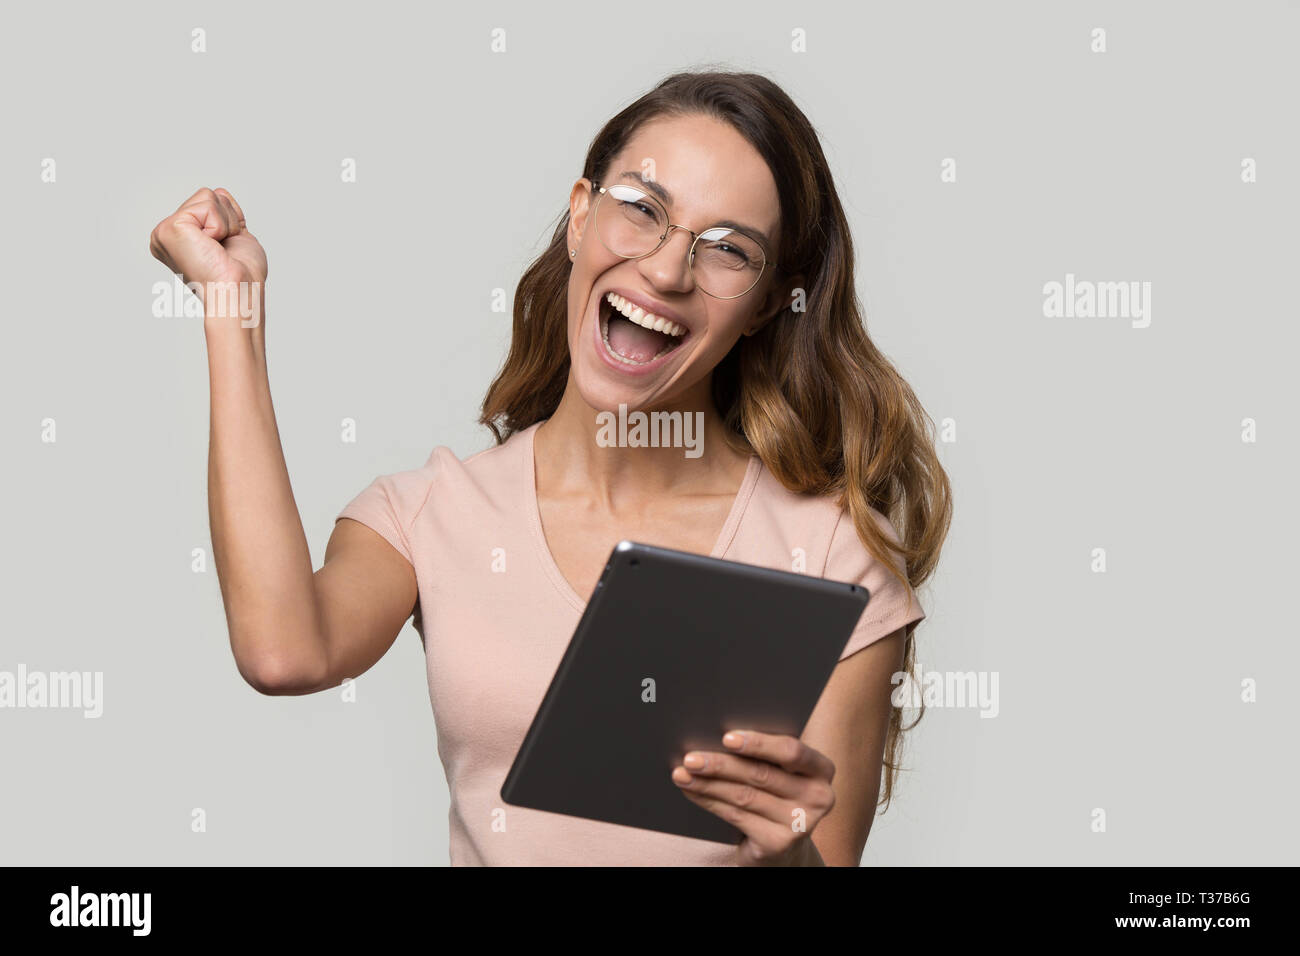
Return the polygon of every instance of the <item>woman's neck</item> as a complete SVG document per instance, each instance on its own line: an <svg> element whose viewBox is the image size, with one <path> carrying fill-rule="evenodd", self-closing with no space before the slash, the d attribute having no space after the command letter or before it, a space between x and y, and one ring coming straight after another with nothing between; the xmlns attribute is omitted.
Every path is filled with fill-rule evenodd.
<svg viewBox="0 0 1300 956"><path fill-rule="evenodd" d="M710 399L707 380L689 399L644 410L623 408L601 413L583 401L571 377L556 412L539 427L534 440L538 491L550 495L583 494L614 510L656 496L675 494L734 494L744 477L749 457L735 451L726 440L726 427Z"/></svg>

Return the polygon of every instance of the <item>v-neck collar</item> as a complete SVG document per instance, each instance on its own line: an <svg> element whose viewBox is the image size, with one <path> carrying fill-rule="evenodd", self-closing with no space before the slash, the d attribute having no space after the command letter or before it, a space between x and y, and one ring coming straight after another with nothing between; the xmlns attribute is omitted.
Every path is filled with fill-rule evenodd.
<svg viewBox="0 0 1300 956"><path fill-rule="evenodd" d="M523 485L522 497L541 565L554 586L563 598L579 612L585 611L587 601L576 592L557 564L546 540L541 518L536 484L535 435L542 422L537 422L519 433L521 453L524 459L520 472ZM735 536L762 469L762 462L758 455L751 454L745 475L709 556L715 558L723 559Z"/></svg>

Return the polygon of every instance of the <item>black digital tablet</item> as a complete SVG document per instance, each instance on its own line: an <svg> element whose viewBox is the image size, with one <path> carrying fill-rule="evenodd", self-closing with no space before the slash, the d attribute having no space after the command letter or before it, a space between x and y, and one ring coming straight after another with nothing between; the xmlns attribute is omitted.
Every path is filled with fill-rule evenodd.
<svg viewBox="0 0 1300 956"><path fill-rule="evenodd" d="M870 597L865 587L624 541L616 545L505 779L500 795L507 804L726 843L740 843L742 832L689 800L671 780L671 771L691 749L725 750L720 738L729 728L800 736Z"/></svg>

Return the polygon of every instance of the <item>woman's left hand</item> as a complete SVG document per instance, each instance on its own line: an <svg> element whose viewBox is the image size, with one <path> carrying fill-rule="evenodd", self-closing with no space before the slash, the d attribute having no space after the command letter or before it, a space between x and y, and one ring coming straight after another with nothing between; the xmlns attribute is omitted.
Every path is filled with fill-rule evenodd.
<svg viewBox="0 0 1300 956"><path fill-rule="evenodd" d="M825 865L810 837L817 824L830 812L836 800L831 783L836 768L829 758L794 737L740 730L727 732L722 739L727 752L690 750L672 773L672 779L686 797L741 830L746 836L737 848L739 864L751 866L782 865Z"/></svg>

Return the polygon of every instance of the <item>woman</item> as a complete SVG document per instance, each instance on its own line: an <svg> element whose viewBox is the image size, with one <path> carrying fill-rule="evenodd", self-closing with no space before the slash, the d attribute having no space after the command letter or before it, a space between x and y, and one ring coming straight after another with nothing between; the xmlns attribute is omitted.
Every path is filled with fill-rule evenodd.
<svg viewBox="0 0 1300 956"><path fill-rule="evenodd" d="M240 285L261 291L266 258L229 191L202 189L153 231L152 252L186 280L203 283L211 385L210 514L215 555L236 664L247 681L264 694L306 694L338 685L373 666L413 614L425 645L430 693L451 796L450 847L452 864L669 864L858 865L877 805L889 806L903 727L890 701L891 676L913 666L913 628L925 616L912 589L932 574L950 518L950 486L933 450L932 425L912 391L866 336L856 300L850 234L813 127L785 93L761 75L706 71L674 74L612 119L596 136L549 247L526 272L515 295L512 348L481 409L498 444L463 460L439 446L419 469L379 477L339 513L321 568L315 572L290 487L270 400L260 311L243 321L216 296ZM671 775L684 795L745 833L738 847L502 805L498 791L613 545L622 538L866 585L873 596L800 739L736 729L713 750L687 755ZM599 422L620 409L673 412L700 426L696 449L611 446Z"/></svg>

